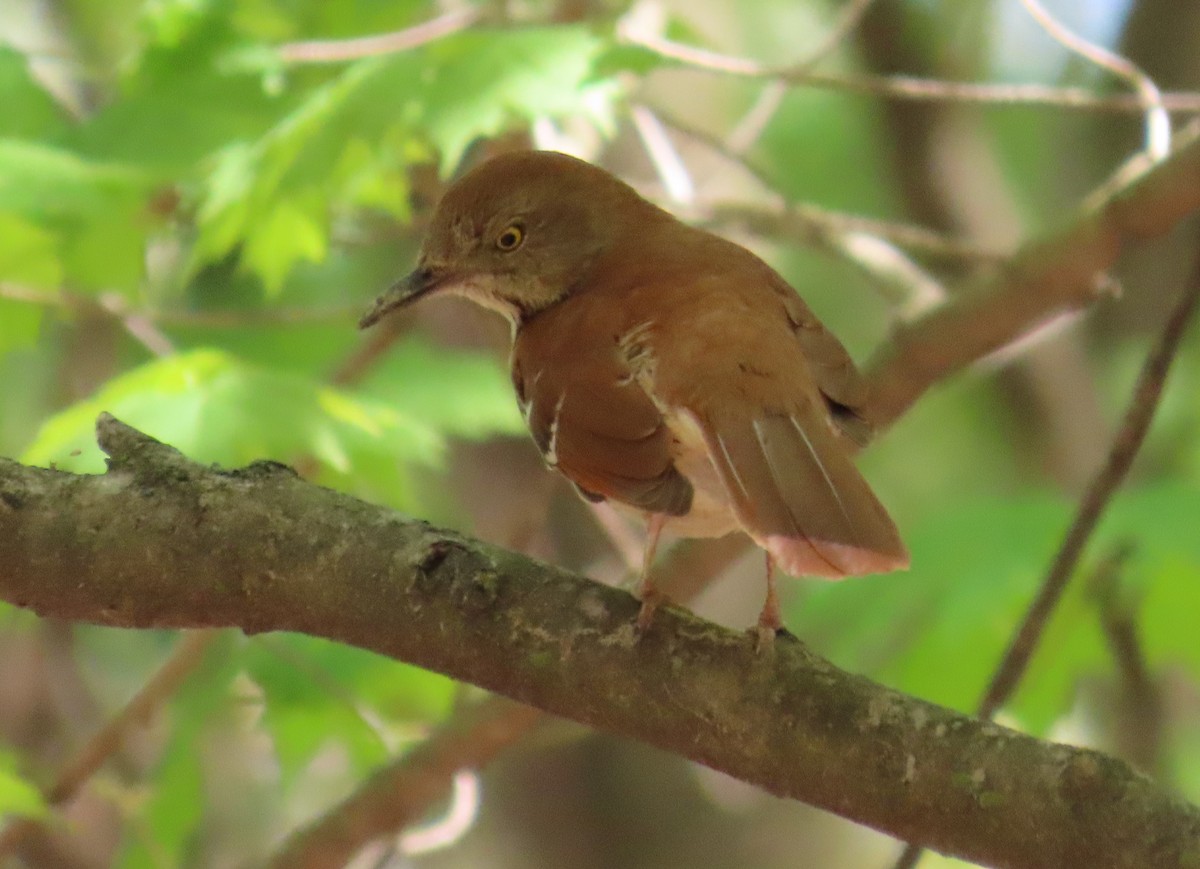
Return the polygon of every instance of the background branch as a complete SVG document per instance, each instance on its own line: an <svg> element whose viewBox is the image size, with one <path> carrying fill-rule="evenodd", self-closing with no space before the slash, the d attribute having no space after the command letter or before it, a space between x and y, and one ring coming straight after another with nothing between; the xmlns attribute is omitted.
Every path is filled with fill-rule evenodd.
<svg viewBox="0 0 1200 869"><path fill-rule="evenodd" d="M989 721L1010 700L1027 670L1052 614L1059 603L1100 520L1127 474L1144 440L1159 404L1170 368L1200 298L1200 271L1199 267L1183 291L1180 301L1170 315L1156 344L1147 356L1120 428L1113 440L1107 456L1082 497L1076 513L1037 593L1016 630L978 706L978 717ZM1135 644L1133 627L1122 626L1114 633L1113 608L1104 607L1102 614L1110 638L1118 637ZM919 862L921 847L910 843L897 862L896 869L908 869Z"/></svg>
<svg viewBox="0 0 1200 869"><path fill-rule="evenodd" d="M1030 242L988 282L909 324L902 325L866 369L873 393L867 413L877 428L884 428L896 419L934 383L1029 333L1032 329L1060 315L1090 305L1103 285L1102 279L1127 243L1163 234L1200 206L1200 128L1195 125L1179 135L1173 155L1107 194L1101 202L1083 209L1073 222L1056 234Z"/></svg>

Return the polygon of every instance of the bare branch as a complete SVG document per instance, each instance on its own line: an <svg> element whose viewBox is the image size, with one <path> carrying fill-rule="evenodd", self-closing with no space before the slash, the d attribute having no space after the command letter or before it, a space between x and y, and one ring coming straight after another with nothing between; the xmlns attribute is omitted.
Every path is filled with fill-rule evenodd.
<svg viewBox="0 0 1200 869"><path fill-rule="evenodd" d="M70 801L107 760L121 748L125 736L133 726L144 723L169 698L200 664L214 637L212 631L196 631L182 637L168 658L117 715L101 728L59 772L51 786L44 791L45 801L54 807ZM0 858L13 853L27 837L43 829L43 823L30 819L12 821L0 834Z"/></svg>
<svg viewBox="0 0 1200 869"><path fill-rule="evenodd" d="M430 808L450 790L454 775L463 768L479 769L489 764L544 718L544 714L497 696L455 713L414 752L381 769L349 797L291 835L271 863L275 866L317 867L344 865L372 839L393 834ZM682 541L667 554L656 573L656 582L672 600L687 602L745 552L749 542L743 537L732 535L720 539ZM641 569L641 557L640 548L624 556L633 572Z"/></svg>
<svg viewBox="0 0 1200 869"><path fill-rule="evenodd" d="M980 717L989 718L1008 700L1026 669L1050 615L1060 599L1086 545L1104 512L1126 475L1144 439L1159 403L1166 379L1184 333L1200 299L1200 271L1198 267L1169 318L1159 339L1142 368L1132 399L1104 464L1086 490L1073 521L1037 596L1024 618L979 706Z"/></svg>
<svg viewBox="0 0 1200 869"><path fill-rule="evenodd" d="M1104 112L1137 114L1146 112L1141 94L1100 95L1082 88L1029 84L1008 84L953 82L907 76L835 75L795 67L773 67L748 59L725 55L675 42L660 37L638 34L628 40L683 66L714 73L749 78L781 81L789 84L910 101L1006 106L1039 106ZM1200 94L1192 92L1168 92L1161 94L1162 106L1170 112L1192 112L1200 110Z"/></svg>
<svg viewBox="0 0 1200 869"><path fill-rule="evenodd" d="M630 595L309 484L272 462L226 472L203 466L105 416L97 427L111 466L105 476L79 476L0 461L0 598L43 614L125 627L239 627L249 632L291 629L366 648L505 694L517 701L689 757L781 795L797 798L900 837L918 839L967 859L1008 867L1180 865L1200 837L1200 813L1116 760L1089 750L1053 745L904 695L837 669L794 640L781 639L770 656L757 654L752 635L727 631L673 607L660 610L653 629L637 642L631 629L638 604Z"/></svg>
<svg viewBox="0 0 1200 869"><path fill-rule="evenodd" d="M501 697L490 697L455 715L452 720L398 761L380 769L343 802L308 825L293 833L268 865L282 869L341 869L365 843L392 834L418 820L433 804L448 795L454 775L463 769L481 768L520 739L545 717L540 711Z"/></svg>
<svg viewBox="0 0 1200 869"><path fill-rule="evenodd" d="M1072 223L1053 235L1028 243L995 276L973 292L964 293L913 322L899 327L865 372L873 391L866 411L877 430L891 424L934 383L1017 340L1056 317L1090 305L1105 285L1103 278L1126 244L1163 234L1200 205L1200 129L1194 125L1177 137L1177 149L1167 158L1105 193L1105 199L1085 207Z"/></svg>
<svg viewBox="0 0 1200 869"><path fill-rule="evenodd" d="M1127 82L1139 95L1143 103L1145 116L1145 151L1156 160L1170 152L1171 120L1163 105L1161 92L1151 77L1129 59L1083 38L1065 26L1047 10L1039 0L1020 0L1028 12L1051 37L1069 50Z"/></svg>
<svg viewBox="0 0 1200 869"><path fill-rule="evenodd" d="M1160 767L1165 722L1163 697L1147 661L1138 626L1138 606L1121 586L1122 572L1133 551L1133 545L1126 541L1118 544L1100 560L1088 581L1089 589L1097 603L1101 625L1120 677L1114 740L1118 752L1147 774L1154 774Z"/></svg>
<svg viewBox="0 0 1200 869"><path fill-rule="evenodd" d="M1076 514L1040 588L1013 637L979 705L979 717L989 721L1011 697L1026 671L1051 615L1059 602L1086 546L1107 507L1126 475L1144 439L1159 403L1168 373L1188 324L1200 300L1200 267L1199 263L1178 304L1172 312L1156 345L1149 354L1140 374L1129 406L1105 462L1084 493ZM909 844L893 869L911 869L921 858L921 846Z"/></svg>
<svg viewBox="0 0 1200 869"><path fill-rule="evenodd" d="M445 37L465 29L480 20L480 11L469 7L450 12L426 22L395 32L352 39L301 41L284 44L277 50L284 61L295 63L332 63L406 51Z"/></svg>

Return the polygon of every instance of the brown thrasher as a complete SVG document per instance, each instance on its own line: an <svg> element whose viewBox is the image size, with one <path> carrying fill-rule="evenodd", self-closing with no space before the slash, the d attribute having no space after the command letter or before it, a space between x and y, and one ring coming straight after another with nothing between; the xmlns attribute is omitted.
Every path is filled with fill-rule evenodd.
<svg viewBox="0 0 1200 869"><path fill-rule="evenodd" d="M647 628L657 599L649 575L656 542L663 529L684 536L718 536L740 528L767 552L768 595L759 618L759 634L767 639L782 626L772 563L792 574L834 578L906 568L910 559L895 526L851 460L848 441L863 443L870 430L859 414L866 387L847 352L785 281L756 255L729 241L681 222L602 169L557 152L519 152L496 157L467 173L447 191L433 215L415 270L379 297L360 325L367 328L393 309L434 292L458 293L503 314L513 326L512 378L521 410L546 463L566 476L586 499L626 504L645 515L649 522L638 625Z"/></svg>

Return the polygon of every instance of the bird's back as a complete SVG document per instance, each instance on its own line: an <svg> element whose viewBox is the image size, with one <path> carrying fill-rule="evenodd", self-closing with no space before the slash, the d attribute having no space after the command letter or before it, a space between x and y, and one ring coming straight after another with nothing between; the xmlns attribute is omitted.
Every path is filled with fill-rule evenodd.
<svg viewBox="0 0 1200 869"><path fill-rule="evenodd" d="M682 234L665 223L652 222L608 263L602 262L571 296L520 327L514 349L514 377L536 439L552 462L585 492L674 517L675 527L689 534L719 533L740 525L790 572L833 577L895 569L907 564L907 555L892 522L854 466L833 410L862 399L862 383L847 353L784 282L764 262L738 246L694 229Z"/></svg>

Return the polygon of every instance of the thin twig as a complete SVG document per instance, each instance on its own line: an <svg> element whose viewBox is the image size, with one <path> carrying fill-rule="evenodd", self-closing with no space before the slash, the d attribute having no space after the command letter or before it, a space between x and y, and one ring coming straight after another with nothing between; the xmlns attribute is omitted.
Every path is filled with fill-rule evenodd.
<svg viewBox="0 0 1200 869"><path fill-rule="evenodd" d="M289 326L336 322L353 323L361 313L361 304L314 307L287 307L232 311L198 311L175 309L154 309L131 306L124 297L114 293L101 295L101 307L107 313L118 318L135 318L161 327L231 328L269 326ZM0 298L52 309L75 310L84 305L84 299L65 292L40 290L6 281L0 281Z"/></svg>
<svg viewBox="0 0 1200 869"><path fill-rule="evenodd" d="M781 103L787 90L786 84L779 81L771 81L766 85L755 104L733 128L725 140L729 149L733 154L744 154L759 138ZM797 70L811 70L843 44L858 26L875 0L850 0L839 11L838 16L832 27L815 49L792 67Z"/></svg>
<svg viewBox="0 0 1200 869"><path fill-rule="evenodd" d="M1122 755L1148 774L1154 774L1159 763L1163 726L1163 705L1159 690L1151 673L1139 634L1135 605L1121 591L1121 573L1133 551L1133 544L1124 540L1100 560L1086 585L1096 601L1101 626L1121 679L1121 689L1116 703L1117 709L1114 738L1116 746Z"/></svg>
<svg viewBox="0 0 1200 869"><path fill-rule="evenodd" d="M1189 321L1200 297L1200 271L1199 267L1190 280L1140 373L1133 397L1104 464L1087 489L1074 519L1041 587L1003 659L979 706L979 715L989 718L1009 699L1026 669L1051 613L1060 599L1086 545L1113 496L1125 477L1142 444L1159 403L1167 376Z"/></svg>
<svg viewBox="0 0 1200 869"><path fill-rule="evenodd" d="M695 198L695 186L685 163L670 138L663 122L652 109L643 104L634 104L629 111L636 131L669 199L678 204L691 204Z"/></svg>
<svg viewBox="0 0 1200 869"><path fill-rule="evenodd" d="M1085 39L1069 29L1050 13L1039 0L1021 0L1023 6L1048 35L1070 51L1103 68L1130 84L1140 97L1145 110L1145 151L1154 159L1161 159L1169 153L1171 145L1171 120L1163 105L1161 92L1151 77L1130 60Z"/></svg>
<svg viewBox="0 0 1200 869"><path fill-rule="evenodd" d="M299 41L285 44L279 47L278 51L281 58L289 63L332 63L406 51L445 37L465 29L478 21L482 15L476 8L465 8L450 12L420 24L394 32L352 39Z"/></svg>
<svg viewBox="0 0 1200 869"><path fill-rule="evenodd" d="M830 236L851 233L869 234L888 242L937 259L974 261L983 264L997 261L1011 253L972 243L919 225L830 210L808 203L783 201L775 189L776 180L743 154L735 152L720 138L657 108L656 113L670 127L701 144L746 172L761 186L764 192L779 201L777 207L742 203L721 203L710 206L709 223L739 223L755 234L793 239L808 244L828 244Z"/></svg>
<svg viewBox="0 0 1200 869"><path fill-rule="evenodd" d="M927 299L942 300L946 295L944 288L893 243L893 238L903 238L917 246L946 256L953 253L965 258L970 248L922 227L833 212L808 204L792 203L773 208L747 205L718 205L710 208L707 223L711 226L737 222L760 235L782 237L819 247L856 267L880 289L882 295L893 300L899 299L910 314L929 306ZM719 138L676 119L667 122L678 131L713 149L717 154L751 174L764 189L777 199L771 179L748 159ZM977 250L976 260L984 261L992 256Z"/></svg>
<svg viewBox="0 0 1200 869"><path fill-rule="evenodd" d="M145 722L180 686L199 665L217 634L216 630L195 630L184 635L167 659L117 715L107 722L58 773L52 785L43 792L47 804L58 806L72 799L108 758L120 749L126 735L134 725ZM41 823L30 818L13 822L0 833L0 857L11 854L25 838L43 827Z"/></svg>
<svg viewBox="0 0 1200 869"><path fill-rule="evenodd" d="M990 720L1011 697L1026 671L1050 617L1059 602L1100 519L1126 475L1143 442L1160 400L1167 376L1191 317L1200 299L1200 266L1199 262L1196 269L1142 368L1130 403L1104 463L1087 488L1074 518L1039 590L1014 636L978 706L978 717ZM909 843L893 869L912 869L920 859L923 847Z"/></svg>
<svg viewBox="0 0 1200 869"><path fill-rule="evenodd" d="M717 53L654 36L626 34L626 39L667 59L694 69L740 77L783 81L792 84L901 100L999 106L1004 107L1037 106L1116 113L1142 113L1146 108L1138 94L1101 95L1083 88L1046 85L956 82L908 76L838 75L766 65L753 60ZM1192 112L1200 110L1200 92L1166 92L1161 95L1163 108L1172 112Z"/></svg>
<svg viewBox="0 0 1200 869"><path fill-rule="evenodd" d="M1012 252L976 243L915 224L888 220L826 209L807 203L794 203L781 208L739 203L723 203L712 206L710 223L726 225L740 225L756 235L810 244L823 242L828 235L855 234L870 235L929 258L951 262L965 262L983 265L998 263Z"/></svg>
<svg viewBox="0 0 1200 869"><path fill-rule="evenodd" d="M794 71L808 70L816 66L836 50L858 27L875 0L849 0L839 11L833 26L814 50L790 68Z"/></svg>

